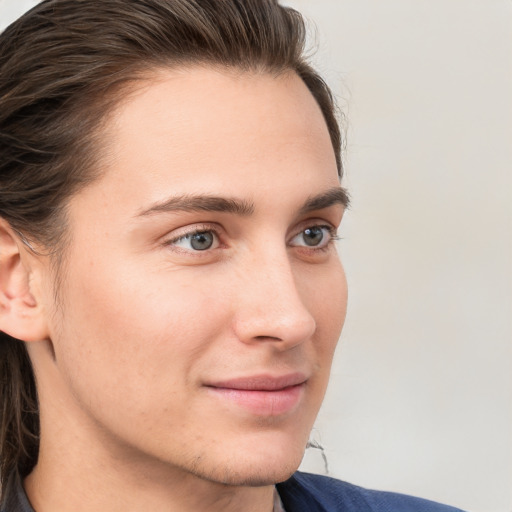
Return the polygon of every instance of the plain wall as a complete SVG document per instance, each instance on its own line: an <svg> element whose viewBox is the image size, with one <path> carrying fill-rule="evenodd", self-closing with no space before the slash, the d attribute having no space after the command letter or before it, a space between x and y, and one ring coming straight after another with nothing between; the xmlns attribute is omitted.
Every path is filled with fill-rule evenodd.
<svg viewBox="0 0 512 512"><path fill-rule="evenodd" d="M338 95L347 118L346 181L354 203L344 222L340 250L349 280L349 310L326 401L317 423L316 436L323 442L332 475L366 486L406 492L457 505L474 512L510 512L512 508L512 86L512 2L505 0L294 0L286 3L299 9L315 22L319 30L317 63ZM323 471L322 459L315 452L307 455L303 467Z"/></svg>
<svg viewBox="0 0 512 512"><path fill-rule="evenodd" d="M512 4L511 0L290 0L286 2L304 12L318 27L318 49L315 60L338 96L346 118L345 182L354 201L341 230L340 252L349 278L350 294L348 317L333 368L331 385L312 437L324 446L331 475L365 486L414 494L456 505L472 512L511 512L512 506L512 172ZM36 2L25 0L0 0L0 30L18 14ZM302 468L323 473L326 468L318 450L309 449Z"/></svg>

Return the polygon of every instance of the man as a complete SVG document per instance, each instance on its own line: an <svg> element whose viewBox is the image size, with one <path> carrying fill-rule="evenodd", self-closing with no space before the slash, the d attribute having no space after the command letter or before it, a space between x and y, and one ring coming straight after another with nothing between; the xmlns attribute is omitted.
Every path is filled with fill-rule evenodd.
<svg viewBox="0 0 512 512"><path fill-rule="evenodd" d="M348 200L341 186L340 134L329 89L303 58L304 28L300 15L269 0L52 0L43 2L5 31L0 40L0 312L2 383L1 453L2 512L25 511L49 512L93 510L211 511L398 510L448 511L453 509L414 498L364 490L335 480L295 473L326 389L333 353L343 324L347 298L346 280L333 242Z"/></svg>

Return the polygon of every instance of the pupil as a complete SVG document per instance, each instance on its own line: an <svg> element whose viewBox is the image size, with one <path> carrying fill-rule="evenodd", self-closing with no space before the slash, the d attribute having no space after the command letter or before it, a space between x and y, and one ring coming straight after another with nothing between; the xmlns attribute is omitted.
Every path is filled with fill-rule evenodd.
<svg viewBox="0 0 512 512"><path fill-rule="evenodd" d="M191 246L196 250L206 250L210 248L213 244L213 237L212 233L207 232L197 233L191 236Z"/></svg>
<svg viewBox="0 0 512 512"><path fill-rule="evenodd" d="M323 230L318 227L314 227L304 230L304 240L307 246L316 246L322 241L323 237Z"/></svg>

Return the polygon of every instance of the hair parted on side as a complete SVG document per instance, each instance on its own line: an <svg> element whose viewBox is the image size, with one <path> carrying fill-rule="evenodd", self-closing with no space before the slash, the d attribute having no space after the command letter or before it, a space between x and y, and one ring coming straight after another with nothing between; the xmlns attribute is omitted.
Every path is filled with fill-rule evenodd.
<svg viewBox="0 0 512 512"><path fill-rule="evenodd" d="M327 124L341 177L341 137L330 90L304 57L306 33L303 17L293 9L281 6L273 0L44 0L0 34L0 214L27 244L44 248L57 262L65 249L66 233L65 206L70 197L101 173L102 142L96 135L108 115L122 98L123 86L141 78L157 68L207 64L257 72L280 73L292 71L300 76L318 103ZM8 475L17 470L22 476L29 473L37 461L39 426L36 388L30 363L23 343L0 332L0 479L4 489Z"/></svg>

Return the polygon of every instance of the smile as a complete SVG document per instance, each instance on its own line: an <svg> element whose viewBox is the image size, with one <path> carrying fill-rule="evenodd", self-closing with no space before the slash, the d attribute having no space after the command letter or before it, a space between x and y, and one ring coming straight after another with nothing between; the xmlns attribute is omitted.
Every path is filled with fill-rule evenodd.
<svg viewBox="0 0 512 512"><path fill-rule="evenodd" d="M279 377L264 376L256 376L219 382L207 385L208 391L225 402L244 409L253 414L261 416L279 416L290 412L296 408L303 396L307 380L305 376L297 373Z"/></svg>

